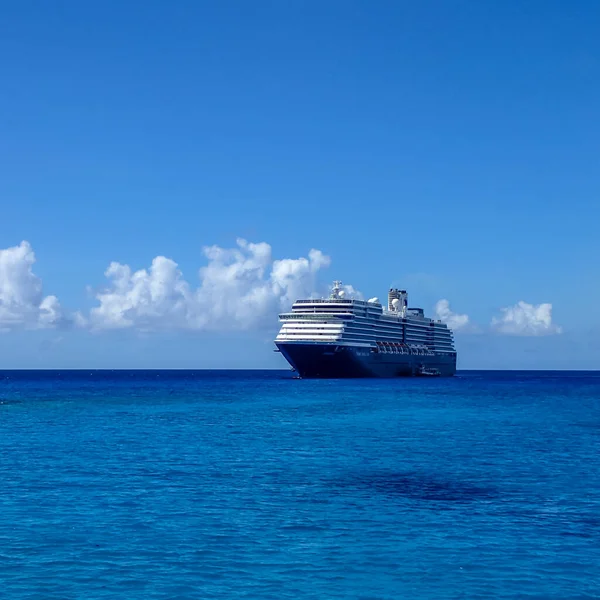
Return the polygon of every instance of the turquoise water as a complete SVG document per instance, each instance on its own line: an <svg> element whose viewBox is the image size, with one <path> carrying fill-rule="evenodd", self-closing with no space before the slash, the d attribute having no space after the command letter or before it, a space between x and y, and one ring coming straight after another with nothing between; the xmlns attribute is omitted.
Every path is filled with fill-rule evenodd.
<svg viewBox="0 0 600 600"><path fill-rule="evenodd" d="M463 373L452 379L313 381L291 379L287 372L4 372L0 373L0 597L9 599L200 598L464 598L503 598L576 599L600 597L600 373Z"/></svg>

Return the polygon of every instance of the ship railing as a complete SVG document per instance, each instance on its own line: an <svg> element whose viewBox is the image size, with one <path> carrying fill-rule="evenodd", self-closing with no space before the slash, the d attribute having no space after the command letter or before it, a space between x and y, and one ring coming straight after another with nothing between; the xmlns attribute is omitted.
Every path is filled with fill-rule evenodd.
<svg viewBox="0 0 600 600"><path fill-rule="evenodd" d="M302 304L323 303L331 303L350 304L354 301L350 299L328 298L330 299L308 299L296 300L293 304Z"/></svg>

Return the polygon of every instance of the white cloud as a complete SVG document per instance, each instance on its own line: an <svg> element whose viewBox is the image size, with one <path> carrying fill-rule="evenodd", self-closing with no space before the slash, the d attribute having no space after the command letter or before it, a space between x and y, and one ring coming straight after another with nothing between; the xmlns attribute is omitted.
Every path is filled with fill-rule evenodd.
<svg viewBox="0 0 600 600"><path fill-rule="evenodd" d="M270 244L264 243L253 244L240 239L235 248L225 249L215 246L206 247L203 252L208 261L207 265L200 269L200 286L195 289L185 280L175 261L162 256L155 257L150 268L133 272L128 265L112 263L105 273L110 282L107 288L95 294L100 306L91 309L89 323L93 329L134 328L145 330L170 329L210 329L215 330L249 328L272 322L273 317L278 311L288 309L296 298L309 295L314 290L316 272L330 264L330 259L318 250L311 250L306 258L273 260Z"/></svg>
<svg viewBox="0 0 600 600"><path fill-rule="evenodd" d="M455 313L450 308L449 301L445 299L440 299L435 306L435 312L436 318L447 324L450 329L457 330L468 328L469 323L469 319L468 315Z"/></svg>
<svg viewBox="0 0 600 600"><path fill-rule="evenodd" d="M226 249L216 246L205 247L203 252L208 264L199 270L199 286L189 285L174 261L163 256L154 258L149 268L133 271L129 266L114 262L106 269L107 287L94 293L99 305L91 309L88 320L78 313L66 314L55 295L43 296L42 280L33 273L35 255L30 244L25 241L16 246L0 250L0 331L22 328L31 329L54 328L73 325L97 330L132 328L145 331L165 329L220 330L246 329L274 324L275 315L280 311L289 309L295 299L311 296L316 288L316 274L330 265L330 259L318 250L310 250L307 257L274 260L270 244L252 243L239 239L235 248ZM534 305L521 301L513 306L502 308L499 316L492 318L492 330L505 334L534 336L561 333L561 328L552 323L552 305L548 303ZM477 331L471 324L468 315L453 312L447 299L441 299L435 305L435 316L454 330ZM362 294L347 284L344 289L348 297L362 298Z"/></svg>
<svg viewBox="0 0 600 600"><path fill-rule="evenodd" d="M363 300L364 298L362 293L351 285L349 283L348 285L344 284L342 287L346 298L353 298L359 300Z"/></svg>
<svg viewBox="0 0 600 600"><path fill-rule="evenodd" d="M501 309L501 316L493 318L491 324L493 329L504 334L531 336L554 334L562 333L562 328L552 323L552 304L545 303L534 305L521 301L513 306L507 307Z"/></svg>
<svg viewBox="0 0 600 600"><path fill-rule="evenodd" d="M53 296L43 296L41 279L32 272L32 267L35 262L35 255L31 246L26 240L16 246L0 250L0 329L7 330L18 328L50 328L66 324L69 320L64 313L57 298Z"/></svg>

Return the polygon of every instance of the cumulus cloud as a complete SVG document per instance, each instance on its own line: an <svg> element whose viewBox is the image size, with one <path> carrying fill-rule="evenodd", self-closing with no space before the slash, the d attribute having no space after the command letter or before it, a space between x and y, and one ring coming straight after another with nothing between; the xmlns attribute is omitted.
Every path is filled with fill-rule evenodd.
<svg viewBox="0 0 600 600"><path fill-rule="evenodd" d="M346 298L351 298L359 300L363 300L364 298L363 294L360 291L349 284L343 284L342 287Z"/></svg>
<svg viewBox="0 0 600 600"><path fill-rule="evenodd" d="M314 289L316 272L330 265L330 259L318 250L310 250L307 257L273 260L271 245L264 243L251 243L239 238L236 248L226 249L216 246L205 247L203 252L209 264L199 270L200 285L194 289L184 278L177 264L171 259L161 256L155 257L149 269L134 271L127 265L112 263L104 274L109 280L109 286L95 294L100 306L91 309L89 323L92 329L111 329L134 328L145 330L172 329L248 329L270 322L278 311L288 309L296 298L310 295Z"/></svg>
<svg viewBox="0 0 600 600"><path fill-rule="evenodd" d="M27 240L16 246L0 250L0 332L15 329L40 329L76 326L94 330L131 328L146 331L166 329L217 330L249 329L271 324L278 312L289 309L296 299L314 295L317 273L330 265L330 258L318 250L311 249L306 257L281 259L273 259L271 246L266 243L251 243L239 238L234 249L211 246L202 249L207 264L199 270L198 285L192 285L184 277L176 262L163 256L154 257L149 268L135 271L128 265L112 262L105 272L107 286L93 293L98 304L91 310L87 319L78 313L70 314L63 309L56 296L43 294L42 280L34 274L35 253ZM513 306L502 308L499 316L492 318L491 329L503 334L536 336L561 333L561 328L552 322L552 305L548 303L534 305L521 301ZM447 299L441 299L435 306L435 316L454 330L478 331L470 322L468 315L453 312ZM350 285L344 285L347 297L363 298L362 294Z"/></svg>
<svg viewBox="0 0 600 600"><path fill-rule="evenodd" d="M448 299L440 299L435 306L435 312L436 318L447 324L450 329L457 330L464 329L469 326L469 319L468 315L455 313L450 309L450 305Z"/></svg>
<svg viewBox="0 0 600 600"><path fill-rule="evenodd" d="M20 245L0 250L0 329L7 330L18 328L51 328L67 324L69 320L55 296L43 296L41 279L33 273L32 267L35 262L35 255L31 246L27 241L22 241Z"/></svg>
<svg viewBox="0 0 600 600"><path fill-rule="evenodd" d="M552 304L545 303L534 305L521 301L513 306L507 307L501 309L501 315L492 319L491 325L493 329L500 333L513 335L534 336L554 334L562 333L562 328L552 323Z"/></svg>

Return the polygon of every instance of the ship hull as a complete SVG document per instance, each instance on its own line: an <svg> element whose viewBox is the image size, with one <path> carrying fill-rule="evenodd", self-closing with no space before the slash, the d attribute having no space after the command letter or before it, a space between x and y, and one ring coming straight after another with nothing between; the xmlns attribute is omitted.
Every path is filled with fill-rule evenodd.
<svg viewBox="0 0 600 600"><path fill-rule="evenodd" d="M441 376L453 376L456 371L456 356L440 355L421 355L372 352L370 348L351 346L338 346L334 344L296 343L276 343L279 350L299 376L303 378L323 378L390 377L418 376L422 369L437 370Z"/></svg>

